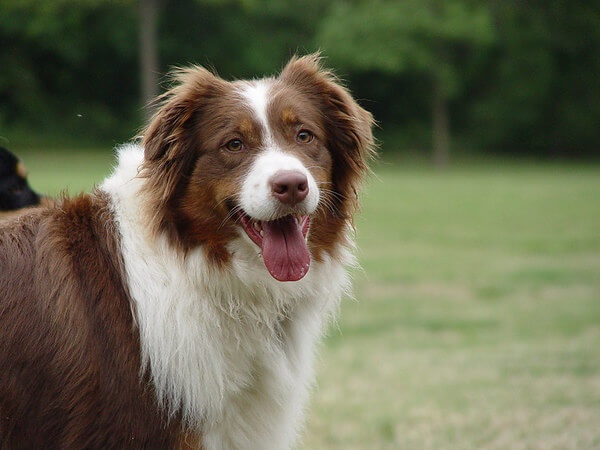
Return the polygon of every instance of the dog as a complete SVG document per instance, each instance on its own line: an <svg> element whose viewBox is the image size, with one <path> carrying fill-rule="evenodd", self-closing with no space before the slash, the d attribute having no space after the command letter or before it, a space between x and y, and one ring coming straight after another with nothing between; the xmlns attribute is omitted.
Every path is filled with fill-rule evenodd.
<svg viewBox="0 0 600 450"><path fill-rule="evenodd" d="M173 87L160 98L156 112L137 140L120 148L115 172L91 193L65 198L48 207L39 208L0 228L0 447L5 448L130 448L283 449L293 446L302 427L304 410L314 378L313 369L315 347L351 283L346 269L353 264L353 217L359 206L358 194L375 151L372 131L373 119L323 65L319 55L292 58L277 76L247 81L227 81L198 66L175 71Z"/></svg>
<svg viewBox="0 0 600 450"><path fill-rule="evenodd" d="M29 186L27 179L27 170L25 166L14 154L4 147L0 147L0 218L16 214L20 209L41 204L42 197Z"/></svg>

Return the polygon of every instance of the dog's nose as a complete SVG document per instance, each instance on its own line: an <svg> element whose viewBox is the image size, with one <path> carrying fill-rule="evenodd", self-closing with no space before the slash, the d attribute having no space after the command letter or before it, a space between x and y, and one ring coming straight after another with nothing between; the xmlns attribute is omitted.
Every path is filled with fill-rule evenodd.
<svg viewBox="0 0 600 450"><path fill-rule="evenodd" d="M272 193L278 200L287 205L293 206L304 200L307 196L309 191L308 182L306 175L299 171L295 170L278 171L271 179L271 187Z"/></svg>

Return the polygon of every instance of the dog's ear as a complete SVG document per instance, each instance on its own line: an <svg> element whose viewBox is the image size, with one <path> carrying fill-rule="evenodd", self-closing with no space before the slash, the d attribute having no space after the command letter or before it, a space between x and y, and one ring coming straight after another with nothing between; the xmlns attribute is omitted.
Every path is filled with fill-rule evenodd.
<svg viewBox="0 0 600 450"><path fill-rule="evenodd" d="M375 148L372 130L374 123L372 115L357 103L335 75L330 71L322 67L320 54L313 54L302 57L294 57L282 71L281 78L297 87L314 101L319 102L322 110L328 136L327 144L333 158L334 168L332 176L338 204L336 210L348 219L358 207L358 193L360 185L368 171L368 163L375 155Z"/></svg>
<svg viewBox="0 0 600 450"><path fill-rule="evenodd" d="M226 82L201 67L194 66L186 69L179 69L173 73L174 86L158 99L158 108L141 136L144 153L144 162L141 168L140 175L146 178L145 190L147 194L149 219L151 226L156 234L161 231L165 231L175 239L178 237L177 222L172 215L200 152L201 143L198 142L199 126L201 116L208 106L212 98L218 96Z"/></svg>
<svg viewBox="0 0 600 450"><path fill-rule="evenodd" d="M170 160L183 156L180 152L191 149L185 148L193 143L194 136L194 128L196 117L201 111L207 97L224 82L219 78L204 68L197 66L193 66L189 68L177 69L171 75L174 83L173 87L157 99L158 108L142 135L142 140L146 161L155 161L162 158Z"/></svg>

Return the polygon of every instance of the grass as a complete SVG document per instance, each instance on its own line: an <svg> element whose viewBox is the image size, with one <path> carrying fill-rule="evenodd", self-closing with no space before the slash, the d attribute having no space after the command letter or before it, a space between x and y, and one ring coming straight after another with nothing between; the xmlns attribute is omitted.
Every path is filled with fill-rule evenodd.
<svg viewBox="0 0 600 450"><path fill-rule="evenodd" d="M600 447L600 167L519 164L479 165L440 172L413 165L409 167L381 164L365 192L363 212L357 224L363 270L355 273L355 300L345 300L338 325L332 329L322 349L318 366L318 382L310 409L302 449L585 449ZM20 154L30 169L33 187L54 195L66 187L72 194L100 182L112 166L112 151L102 153L28 152Z"/></svg>
<svg viewBox="0 0 600 450"><path fill-rule="evenodd" d="M483 166L436 171L415 167L381 166L365 193L363 213L357 225L364 273L356 273L356 302L345 302L338 329L332 332L321 354L318 383L303 449L587 449L600 447L600 210L600 168L520 165Z"/></svg>
<svg viewBox="0 0 600 450"><path fill-rule="evenodd" d="M17 151L18 156L25 164L29 172L29 181L32 188L47 195L54 196L63 193L76 194L80 192L92 190L93 186L102 182L104 178L110 174L112 168L116 161L113 149L109 148L90 150L91 149L81 150L48 149L41 150L37 148Z"/></svg>

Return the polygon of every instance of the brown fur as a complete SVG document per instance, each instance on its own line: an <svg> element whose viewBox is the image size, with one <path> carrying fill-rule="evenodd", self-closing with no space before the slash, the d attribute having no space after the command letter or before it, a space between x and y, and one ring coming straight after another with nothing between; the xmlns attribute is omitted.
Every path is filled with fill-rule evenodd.
<svg viewBox="0 0 600 450"><path fill-rule="evenodd" d="M40 205L29 206L18 209L7 211L0 211L0 221L18 217L22 215L26 214L41 207L45 207L52 206L55 202L55 200L49 197L40 197Z"/></svg>
<svg viewBox="0 0 600 450"><path fill-rule="evenodd" d="M55 208L39 208L0 227L0 368L0 448L173 448L184 444L177 418L168 423L158 410L152 388L147 379L139 380L140 362L138 336L133 322L128 295L123 282L123 269L114 222L105 198L99 193L67 200Z"/></svg>

